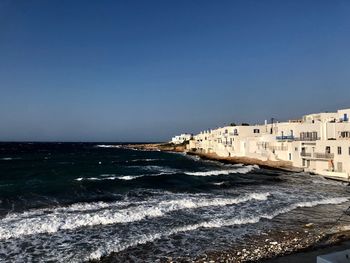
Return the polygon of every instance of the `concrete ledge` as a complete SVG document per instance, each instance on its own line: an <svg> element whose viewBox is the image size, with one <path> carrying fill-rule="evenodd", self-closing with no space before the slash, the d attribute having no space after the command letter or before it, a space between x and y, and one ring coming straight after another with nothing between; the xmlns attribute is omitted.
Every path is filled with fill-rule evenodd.
<svg viewBox="0 0 350 263"><path fill-rule="evenodd" d="M342 172L338 172L322 171L317 171L316 173L321 175L327 178L337 180L345 181L349 181L349 175L346 173Z"/></svg>
<svg viewBox="0 0 350 263"><path fill-rule="evenodd" d="M350 261L350 249L347 249L347 250L336 252L324 255L318 256L317 259L317 263L349 263Z"/></svg>

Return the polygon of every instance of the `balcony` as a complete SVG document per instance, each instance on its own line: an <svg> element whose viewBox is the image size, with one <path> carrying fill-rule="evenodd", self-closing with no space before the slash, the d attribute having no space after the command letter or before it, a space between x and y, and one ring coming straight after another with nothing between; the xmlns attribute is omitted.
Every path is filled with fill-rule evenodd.
<svg viewBox="0 0 350 263"><path fill-rule="evenodd" d="M295 139L296 141L300 141L311 142L317 141L322 139L319 137L300 137Z"/></svg>
<svg viewBox="0 0 350 263"><path fill-rule="evenodd" d="M329 160L334 158L334 154L332 153L312 153L302 152L301 151L300 156L305 157L311 158L314 159L320 159Z"/></svg>
<svg viewBox="0 0 350 263"><path fill-rule="evenodd" d="M292 135L288 135L290 136L276 136L276 140L280 140L278 141L285 140L295 140L295 137Z"/></svg>
<svg viewBox="0 0 350 263"><path fill-rule="evenodd" d="M314 153L314 158L319 159L332 159L334 158L334 154L332 153Z"/></svg>
<svg viewBox="0 0 350 263"><path fill-rule="evenodd" d="M312 155L312 153L301 152L300 155L303 157L311 157Z"/></svg>

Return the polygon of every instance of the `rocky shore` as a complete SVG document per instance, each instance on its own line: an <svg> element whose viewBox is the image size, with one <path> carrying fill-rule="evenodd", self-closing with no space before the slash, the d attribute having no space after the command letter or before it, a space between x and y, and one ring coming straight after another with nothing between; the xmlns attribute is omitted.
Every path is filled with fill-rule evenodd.
<svg viewBox="0 0 350 263"><path fill-rule="evenodd" d="M137 150L147 150L160 151L179 152L185 152L186 150L186 144L181 144L163 143L151 143L147 144L132 144L124 145L123 147L125 148Z"/></svg>
<svg viewBox="0 0 350 263"><path fill-rule="evenodd" d="M212 160L217 161L228 164L239 164L237 163L248 165L258 165L262 168L283 170L287 171L296 172L300 172L303 170L292 166L291 162L285 161L268 161L270 160L265 161L253 158L243 157L223 157L219 156L214 153L205 153L190 151L186 150L186 144L158 143L160 144L136 144L124 145L125 148L141 150L155 150L159 151L180 152L184 152L190 155L194 155L206 160Z"/></svg>
<svg viewBox="0 0 350 263"><path fill-rule="evenodd" d="M186 256L182 257L164 257L157 262L168 263L229 263L264 262L269 263L269 261L277 258L303 251L304 252L313 251L339 244L350 239L350 227L346 221L338 224L334 226L335 217L328 214L330 210L316 207L311 208L298 209L291 213L316 213L320 216L326 218L325 223L304 221L297 226L293 222L293 227L282 226L289 215L283 214L272 220L280 222L281 228L265 231L253 236L247 236L233 247L218 251L209 251L197 257ZM134 262L132 256L132 249L117 253L113 253L100 259L100 261L92 261L103 263ZM345 207L349 205L348 203L340 207ZM341 210L339 212L336 216L340 216ZM147 243L145 245L145 249L147 249ZM315 262L315 257L312 262Z"/></svg>
<svg viewBox="0 0 350 263"><path fill-rule="evenodd" d="M350 231L342 231L331 234L324 232L317 233L316 231L301 230L299 231L279 231L277 232L269 231L263 234L267 239L263 239L260 237L254 237L246 242L249 245L240 246L223 251L207 253L193 260L186 260L182 262L194 262L198 263L219 262L260 262L265 261L267 262L271 259L288 255L298 252L316 250L325 247L327 247L338 244L346 240L350 240Z"/></svg>

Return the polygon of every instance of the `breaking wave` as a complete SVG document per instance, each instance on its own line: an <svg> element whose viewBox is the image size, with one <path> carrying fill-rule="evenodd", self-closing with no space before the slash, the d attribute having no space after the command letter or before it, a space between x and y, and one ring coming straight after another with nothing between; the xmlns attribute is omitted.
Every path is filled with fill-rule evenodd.
<svg viewBox="0 0 350 263"><path fill-rule="evenodd" d="M223 170L213 170L209 171L191 172L185 172L185 174L195 176L209 176L226 175L238 173L243 174L249 173L251 171L255 169L259 169L259 166L257 165L247 165L249 166L245 166L233 169Z"/></svg>
<svg viewBox="0 0 350 263"><path fill-rule="evenodd" d="M183 232L192 231L202 228L216 228L227 227L237 225L251 224L258 223L262 219L271 219L279 215L301 207L313 207L318 205L333 204L338 204L343 203L349 200L349 198L329 198L315 201L303 202L296 203L288 206L283 209L276 210L271 213L265 213L255 216L236 217L229 219L222 219L220 218L189 225L174 228L166 232L160 233L156 233L152 235L147 235L140 239L135 240L127 244L110 244L91 253L87 259L90 260L94 259L98 259L102 256L111 252L119 252L131 247L149 242L165 237L179 233Z"/></svg>
<svg viewBox="0 0 350 263"><path fill-rule="evenodd" d="M118 177L118 179L123 180L132 180L146 176L152 176L150 175L125 175L127 176Z"/></svg>
<svg viewBox="0 0 350 263"><path fill-rule="evenodd" d="M110 204L101 202L90 204L77 204L65 208L47 209L45 210L41 209L23 213L16 213L8 215L0 221L0 240L42 233L54 233L60 230L74 229L82 227L134 222L148 218L161 217L170 212L185 209L193 209L214 206L226 206L254 200L259 201L267 200L269 193L251 193L240 197L232 198L207 198L192 196L186 196L185 198L147 203L142 203L136 206L127 207L122 209L121 205L126 205L125 203L115 202Z"/></svg>

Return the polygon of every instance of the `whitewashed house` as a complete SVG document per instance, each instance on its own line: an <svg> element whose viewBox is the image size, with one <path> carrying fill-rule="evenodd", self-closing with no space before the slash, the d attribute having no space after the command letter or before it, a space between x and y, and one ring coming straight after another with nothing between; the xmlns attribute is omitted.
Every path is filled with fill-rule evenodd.
<svg viewBox="0 0 350 263"><path fill-rule="evenodd" d="M268 124L258 125L246 126L248 125L228 126L204 131L194 136L189 142L188 149L203 153L214 153L220 156L227 157L245 157L254 158L262 160L280 161L289 161L292 166L302 168L306 171L312 172L329 177L348 180L350 175L350 109L343 109L336 112L310 114L303 116L301 120L282 122L277 122Z"/></svg>
<svg viewBox="0 0 350 263"><path fill-rule="evenodd" d="M171 143L176 144L181 144L185 142L186 141L190 141L192 139L193 135L191 134L185 134L187 133L179 135L178 136L174 136L171 141Z"/></svg>

